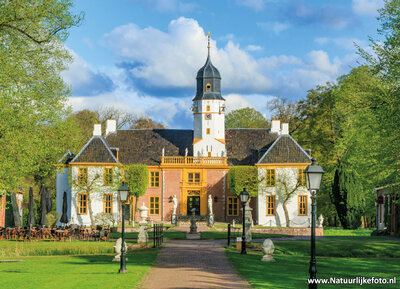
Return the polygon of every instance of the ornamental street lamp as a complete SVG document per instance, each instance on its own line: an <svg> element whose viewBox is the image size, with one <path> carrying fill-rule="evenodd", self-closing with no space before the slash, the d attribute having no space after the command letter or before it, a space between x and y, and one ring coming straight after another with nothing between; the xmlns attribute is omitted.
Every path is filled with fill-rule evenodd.
<svg viewBox="0 0 400 289"><path fill-rule="evenodd" d="M245 207L247 202L249 198L249 194L246 190L245 187L242 192L241 192L239 196L242 204L243 210L242 212L243 216L243 226L242 239L242 243L241 254L247 254L246 249L246 245L245 226Z"/></svg>
<svg viewBox="0 0 400 289"><path fill-rule="evenodd" d="M310 279L316 279L316 275L317 271L316 269L315 246L315 234L316 212L316 196L317 192L320 188L322 177L324 173L322 167L318 165L316 160L314 157L312 160L312 164L308 166L305 170L306 179L307 187L311 193L312 207L312 217L311 248L311 252L310 265L309 269ZM316 289L318 284L314 281L310 282L308 288L311 289Z"/></svg>
<svg viewBox="0 0 400 289"><path fill-rule="evenodd" d="M125 273L127 272L126 267L126 256L125 252L126 250L125 246L124 231L125 230L124 225L125 220L124 219L124 207L127 200L128 199L129 189L123 181L122 184L118 190L120 197L120 198L122 205L122 236L121 251L120 266L119 273Z"/></svg>

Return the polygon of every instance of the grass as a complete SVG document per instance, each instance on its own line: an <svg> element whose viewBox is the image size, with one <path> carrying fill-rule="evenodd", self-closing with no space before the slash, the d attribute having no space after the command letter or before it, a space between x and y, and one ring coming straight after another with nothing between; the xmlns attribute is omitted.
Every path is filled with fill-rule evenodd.
<svg viewBox="0 0 400 289"><path fill-rule="evenodd" d="M12 241L4 240L0 242L0 258L12 258L24 256L43 256L66 255L84 255L112 253L114 252L114 247L115 242L81 241L76 240L63 242L45 241L26 242L20 241Z"/></svg>
<svg viewBox="0 0 400 289"><path fill-rule="evenodd" d="M399 278L400 266L400 244L398 240L388 239L380 237L342 237L317 240L316 247L318 278L326 278L335 277L340 278L371 277L380 278ZM257 247L257 251L249 249L247 255L241 255L232 247L226 249L226 255L239 273L250 282L254 288L306 288L308 275L310 247L310 241L297 241L280 241L274 242L275 249L274 256L276 263L269 263L261 262L262 252ZM352 285L324 284L322 288L360 288L358 284ZM369 288L382 288L382 283L372 285L363 285ZM385 288L397 288L398 285L385 285Z"/></svg>
<svg viewBox="0 0 400 289"><path fill-rule="evenodd" d="M226 255L239 273L242 276L249 281L253 288L307 288L307 283L309 264L309 257L293 256L281 256L283 255L274 256L276 263L268 263L260 261L262 254L253 254L242 255L237 251L230 248L226 250ZM332 277L343 278L367 277L384 278L388 278L399 277L400 267L400 263L399 259L378 259L356 258L345 258L319 257L317 260L317 278L328 278ZM359 288L361 285L349 285L325 284L320 288ZM363 285L367 288L381 289L383 284L376 284L374 285ZM397 288L398 285L385 285L385 288Z"/></svg>
<svg viewBox="0 0 400 289"><path fill-rule="evenodd" d="M15 288L58 288L62 289L67 288L133 288L137 285L154 262L160 249L146 249L144 250L138 250L131 254L128 254L127 267L128 273L119 275L118 271L120 266L119 262L112 262L113 254L109 254L74 256L32 257L22 257L22 262L14 263L0 263L0 277L2 289ZM98 245L102 243L95 242Z"/></svg>
<svg viewBox="0 0 400 289"><path fill-rule="evenodd" d="M326 227L328 228L324 228L324 236L370 236L373 231L373 229L353 229L355 230L344 229L340 227Z"/></svg>

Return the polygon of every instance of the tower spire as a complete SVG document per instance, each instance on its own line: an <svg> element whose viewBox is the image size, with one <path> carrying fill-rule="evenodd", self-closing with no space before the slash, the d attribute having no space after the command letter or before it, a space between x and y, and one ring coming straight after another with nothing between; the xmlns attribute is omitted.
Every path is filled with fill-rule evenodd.
<svg viewBox="0 0 400 289"><path fill-rule="evenodd" d="M204 36L208 37L208 47L207 45L208 51L208 57L210 57L210 38L211 32L209 32Z"/></svg>

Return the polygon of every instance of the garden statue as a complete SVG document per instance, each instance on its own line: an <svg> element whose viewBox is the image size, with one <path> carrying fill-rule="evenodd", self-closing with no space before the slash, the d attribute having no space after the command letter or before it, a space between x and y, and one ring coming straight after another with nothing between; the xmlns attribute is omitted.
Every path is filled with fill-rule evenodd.
<svg viewBox="0 0 400 289"><path fill-rule="evenodd" d="M272 255L274 251L274 245L271 239L266 239L263 243L262 250L264 254L264 255L261 260L261 261L266 262L275 262L275 260L272 256Z"/></svg>
<svg viewBox="0 0 400 289"><path fill-rule="evenodd" d="M177 199L176 195L174 195L172 200L173 204L173 215L176 215L177 205Z"/></svg>
<svg viewBox="0 0 400 289"><path fill-rule="evenodd" d="M209 194L208 201L208 206L209 214L212 215L213 215L212 200L211 194L210 196Z"/></svg>
<svg viewBox="0 0 400 289"><path fill-rule="evenodd" d="M122 238L119 238L116 242L115 247L114 245L115 253L117 254L112 261L120 262L121 248L122 242ZM125 250L127 250L127 246L125 241ZM128 260L127 257L126 260Z"/></svg>
<svg viewBox="0 0 400 289"><path fill-rule="evenodd" d="M322 214L321 213L318 219L318 227L323 227L323 223L324 219Z"/></svg>

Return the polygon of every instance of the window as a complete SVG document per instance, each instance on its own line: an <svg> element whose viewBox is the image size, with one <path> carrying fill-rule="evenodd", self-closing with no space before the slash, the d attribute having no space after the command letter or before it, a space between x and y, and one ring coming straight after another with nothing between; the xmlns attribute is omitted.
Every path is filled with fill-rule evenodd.
<svg viewBox="0 0 400 289"><path fill-rule="evenodd" d="M230 197L228 197L228 216L238 216L239 208L239 201L238 197L232 196Z"/></svg>
<svg viewBox="0 0 400 289"><path fill-rule="evenodd" d="M112 194L104 194L103 197L103 212L106 214L112 214L112 210L113 196Z"/></svg>
<svg viewBox="0 0 400 289"><path fill-rule="evenodd" d="M78 185L86 185L88 181L88 168L79 168L78 171Z"/></svg>
<svg viewBox="0 0 400 289"><path fill-rule="evenodd" d="M267 169L266 172L266 186L269 187L274 187L275 185L275 169Z"/></svg>
<svg viewBox="0 0 400 289"><path fill-rule="evenodd" d="M103 182L104 186L109 186L113 184L113 168L104 168L103 175Z"/></svg>
<svg viewBox="0 0 400 289"><path fill-rule="evenodd" d="M307 215L307 196L305 195L299 195L298 198L298 215L302 215L303 216Z"/></svg>
<svg viewBox="0 0 400 289"><path fill-rule="evenodd" d="M305 169L301 168L299 168L298 171L298 184L301 186L305 186L306 184L306 180Z"/></svg>
<svg viewBox="0 0 400 289"><path fill-rule="evenodd" d="M207 111L210 111L210 105L207 105L206 108Z"/></svg>
<svg viewBox="0 0 400 289"><path fill-rule="evenodd" d="M266 215L269 216L274 216L276 213L276 196L274 195L268 195L270 196L266 196Z"/></svg>
<svg viewBox="0 0 400 289"><path fill-rule="evenodd" d="M206 130L206 134L209 135L210 135L210 128L207 128Z"/></svg>
<svg viewBox="0 0 400 289"><path fill-rule="evenodd" d="M87 207L88 197L87 193L79 193L78 196L78 214L87 214Z"/></svg>
<svg viewBox="0 0 400 289"><path fill-rule="evenodd" d="M160 185L160 172L156 171L151 171L150 174L150 187L154 188L158 188Z"/></svg>
<svg viewBox="0 0 400 289"><path fill-rule="evenodd" d="M206 85L206 92L211 92L211 85L212 84L208 83Z"/></svg>
<svg viewBox="0 0 400 289"><path fill-rule="evenodd" d="M150 215L158 215L160 214L159 205L159 197L150 197Z"/></svg>
<svg viewBox="0 0 400 289"><path fill-rule="evenodd" d="M200 182L200 173L188 173L188 182L191 184L199 184Z"/></svg>

